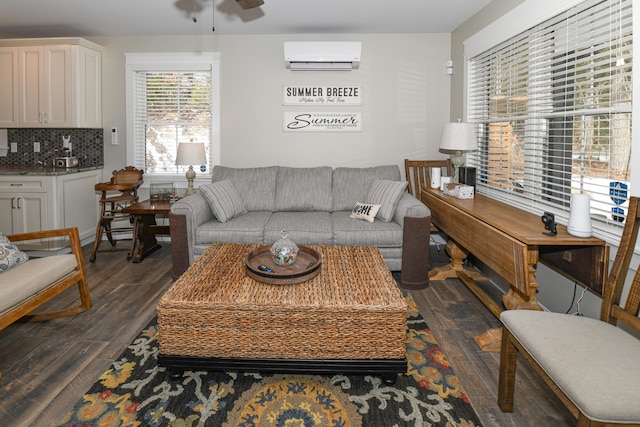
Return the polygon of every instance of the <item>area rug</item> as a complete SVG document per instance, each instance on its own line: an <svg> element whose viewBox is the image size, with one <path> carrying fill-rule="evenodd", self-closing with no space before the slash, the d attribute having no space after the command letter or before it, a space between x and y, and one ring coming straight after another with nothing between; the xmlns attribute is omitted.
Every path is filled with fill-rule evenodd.
<svg viewBox="0 0 640 427"><path fill-rule="evenodd" d="M409 307L407 348L408 370L391 385L374 376L340 375L276 375L252 373L185 371L180 378L172 378L167 369L157 367L156 358L158 353L157 324L155 318L73 408L57 425L70 427L91 426L174 426L178 427L197 426L252 427L276 426L289 427L326 427L477 426L481 424L453 370L435 340L411 297L405 296Z"/></svg>

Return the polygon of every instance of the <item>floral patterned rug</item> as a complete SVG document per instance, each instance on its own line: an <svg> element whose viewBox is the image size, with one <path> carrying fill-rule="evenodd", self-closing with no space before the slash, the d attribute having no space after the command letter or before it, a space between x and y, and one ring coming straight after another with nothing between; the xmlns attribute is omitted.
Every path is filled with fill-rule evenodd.
<svg viewBox="0 0 640 427"><path fill-rule="evenodd" d="M387 384L378 377L349 375L272 375L252 373L185 371L181 378L174 379L165 368L159 368L156 363L158 349L156 320L154 319L73 408L57 425L64 426L172 426L181 427L194 426L257 427L268 426L299 427L326 426L336 427L359 426L383 427L408 426L482 426L455 374L435 340L411 297L406 296L409 307L407 348L408 372L399 376L393 385Z"/></svg>

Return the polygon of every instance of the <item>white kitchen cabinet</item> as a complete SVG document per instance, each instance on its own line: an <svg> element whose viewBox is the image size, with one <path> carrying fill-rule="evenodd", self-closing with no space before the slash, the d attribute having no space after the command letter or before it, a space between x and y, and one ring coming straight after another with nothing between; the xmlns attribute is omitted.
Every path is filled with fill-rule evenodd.
<svg viewBox="0 0 640 427"><path fill-rule="evenodd" d="M77 227L81 239L86 239L94 236L99 213L98 208L98 196L95 192L95 184L101 180L101 170L91 170L82 172L48 176L28 175L21 176L11 175L0 175L0 231L6 234L71 227ZM31 242L27 245L20 245L24 250L58 250L65 245L63 241L51 241L44 242Z"/></svg>
<svg viewBox="0 0 640 427"><path fill-rule="evenodd" d="M47 229L47 220L46 216L47 204L47 180L43 177L11 177L6 180L3 176L0 180L0 230L5 234L12 234ZM31 241L20 246L25 250L48 249L47 242Z"/></svg>
<svg viewBox="0 0 640 427"><path fill-rule="evenodd" d="M75 127L98 128L102 126L101 97L101 47L83 39L56 38L54 39L14 39L0 40L0 49L7 49L0 52L0 69L10 69L9 60L17 61L17 80L10 74L0 73L0 92L13 85L12 94L17 94L17 100L0 96L0 123L5 122L5 115L13 121L6 126L19 127ZM15 71L16 64L11 64L11 70ZM13 108L13 114L8 113ZM17 116L17 126L14 120Z"/></svg>
<svg viewBox="0 0 640 427"><path fill-rule="evenodd" d="M19 59L19 49L16 47L0 47L0 128L15 127L19 127L19 73L18 69Z"/></svg>
<svg viewBox="0 0 640 427"><path fill-rule="evenodd" d="M28 46L19 48L19 61L20 127L62 127L71 126L71 88L70 84L71 72L70 45L53 45L51 46Z"/></svg>

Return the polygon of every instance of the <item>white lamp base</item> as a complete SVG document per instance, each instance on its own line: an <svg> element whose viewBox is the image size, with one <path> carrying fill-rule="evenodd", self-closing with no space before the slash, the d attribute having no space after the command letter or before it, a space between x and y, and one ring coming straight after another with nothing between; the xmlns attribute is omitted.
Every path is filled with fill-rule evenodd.
<svg viewBox="0 0 640 427"><path fill-rule="evenodd" d="M188 186L187 189L184 194L186 196L191 195L196 193L196 192L193 186L193 183L196 176L196 172L194 170L192 165L190 165L188 170L185 175L188 182Z"/></svg>

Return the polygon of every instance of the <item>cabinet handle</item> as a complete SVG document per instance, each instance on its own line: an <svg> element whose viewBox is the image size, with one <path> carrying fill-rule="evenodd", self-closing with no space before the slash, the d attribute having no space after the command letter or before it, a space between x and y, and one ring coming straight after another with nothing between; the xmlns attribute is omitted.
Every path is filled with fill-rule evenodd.
<svg viewBox="0 0 640 427"><path fill-rule="evenodd" d="M11 183L10 186L14 186L12 187L18 186L22 186L25 184L21 183Z"/></svg>
<svg viewBox="0 0 640 427"><path fill-rule="evenodd" d="M17 197L19 198L16 198L17 202L17 209L22 209L22 205L21 202L22 198L21 197Z"/></svg>
<svg viewBox="0 0 640 427"><path fill-rule="evenodd" d="M16 198L14 197L15 198L11 198L11 207L12 209L16 209Z"/></svg>
<svg viewBox="0 0 640 427"><path fill-rule="evenodd" d="M45 112L44 114L43 112L44 122L45 123L49 123L49 114Z"/></svg>

